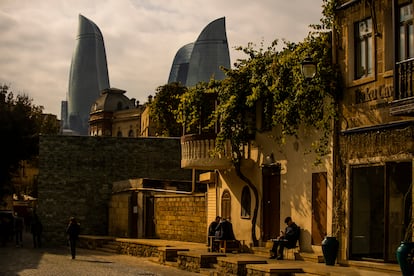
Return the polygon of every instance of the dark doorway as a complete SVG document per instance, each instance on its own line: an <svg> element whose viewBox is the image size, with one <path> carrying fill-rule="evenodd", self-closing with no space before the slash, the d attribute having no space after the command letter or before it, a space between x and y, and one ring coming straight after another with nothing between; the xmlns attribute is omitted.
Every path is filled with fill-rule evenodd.
<svg viewBox="0 0 414 276"><path fill-rule="evenodd" d="M153 196L148 195L144 197L145 205L145 215L144 219L145 225L145 232L144 236L147 238L156 238L155 226L154 219L154 206L155 201L154 196Z"/></svg>
<svg viewBox="0 0 414 276"><path fill-rule="evenodd" d="M327 227L327 172L321 172L319 173L313 173L312 176L312 232L311 236L312 240L312 245L321 245L322 241L326 235Z"/></svg>
<svg viewBox="0 0 414 276"><path fill-rule="evenodd" d="M262 170L262 181L263 189L262 196L263 194L262 208L263 228L262 241L267 241L270 239L278 237L280 233L280 168L279 164L274 166L264 166Z"/></svg>
<svg viewBox="0 0 414 276"><path fill-rule="evenodd" d="M133 238L137 238L138 236L138 211L137 194L136 192L132 192L129 201L130 201L129 205L130 207L129 216L130 214L129 223L130 221L129 230L129 237Z"/></svg>
<svg viewBox="0 0 414 276"><path fill-rule="evenodd" d="M391 261L396 261L395 249L399 246L405 235L405 229L407 229L412 216L412 210L411 206L412 202L412 191L411 187L412 179L412 162L402 162L398 163L392 162L386 164L386 178L387 188L386 192L388 200L386 207L386 225L388 226L386 229L386 238L385 242L387 245L385 255L385 259Z"/></svg>
<svg viewBox="0 0 414 276"><path fill-rule="evenodd" d="M352 168L351 175L351 220L350 259L365 259L382 260L386 262L396 262L395 251L404 236L404 231L409 222L411 215L411 202L412 162L390 162L383 165L364 167L358 167Z"/></svg>

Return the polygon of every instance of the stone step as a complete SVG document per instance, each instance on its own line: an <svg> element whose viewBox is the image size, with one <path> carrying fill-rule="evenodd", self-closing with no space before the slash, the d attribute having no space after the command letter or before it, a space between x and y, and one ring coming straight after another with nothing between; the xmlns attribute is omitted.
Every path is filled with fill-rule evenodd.
<svg viewBox="0 0 414 276"><path fill-rule="evenodd" d="M112 249L116 251L117 250L119 246L118 244L114 242L110 242L110 243L103 244L102 247L103 248Z"/></svg>
<svg viewBox="0 0 414 276"><path fill-rule="evenodd" d="M299 253L295 253L295 258L298 260L313 261L311 262L323 263L324 261L324 257L320 255L313 253L301 252L297 252ZM266 246L267 247L253 247L253 253L256 255L264 257L270 257L270 252L271 246L270 248Z"/></svg>
<svg viewBox="0 0 414 276"><path fill-rule="evenodd" d="M303 260L308 261L319 263L324 263L324 257L322 255L314 254L315 253L299 252L300 256Z"/></svg>
<svg viewBox="0 0 414 276"><path fill-rule="evenodd" d="M117 250L113 249L114 248L109 248L104 246L102 247L96 248L96 250L105 252L114 254L118 254Z"/></svg>
<svg viewBox="0 0 414 276"><path fill-rule="evenodd" d="M216 268L200 268L200 270L199 274L204 275L210 276L214 276L216 271Z"/></svg>
<svg viewBox="0 0 414 276"><path fill-rule="evenodd" d="M271 246L270 248L266 247L253 247L252 250L253 252L252 253L259 256L266 257L270 257L270 252Z"/></svg>

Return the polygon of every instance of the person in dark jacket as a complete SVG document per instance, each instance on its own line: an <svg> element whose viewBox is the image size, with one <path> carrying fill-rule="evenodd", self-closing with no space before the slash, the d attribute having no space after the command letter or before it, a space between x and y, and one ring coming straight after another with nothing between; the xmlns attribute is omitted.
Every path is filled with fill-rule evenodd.
<svg viewBox="0 0 414 276"><path fill-rule="evenodd" d="M286 217L284 221L287 225L286 229L285 227L285 232L281 231L281 234L277 239L273 240L273 246L271 250L272 254L270 258L273 259L277 258L279 260L283 260L283 251L285 247L288 248L294 248L296 245L297 240L299 239L300 229L297 225L293 222L291 217ZM277 252L279 253L277 257Z"/></svg>
<svg viewBox="0 0 414 276"><path fill-rule="evenodd" d="M215 220L210 223L208 230L208 246L211 246L210 250L213 252L217 251L218 249L215 242L214 243L216 229L218 225L220 222L220 216L216 216Z"/></svg>
<svg viewBox="0 0 414 276"><path fill-rule="evenodd" d="M22 247L23 245L23 238L24 222L23 218L19 216L20 215L16 212L14 216L14 221L13 219L14 227L14 228L16 247Z"/></svg>
<svg viewBox="0 0 414 276"><path fill-rule="evenodd" d="M72 258L73 259L75 259L76 255L76 244L78 237L80 233L80 225L77 221L75 217L71 217L68 225L66 231L67 236L69 241Z"/></svg>
<svg viewBox="0 0 414 276"><path fill-rule="evenodd" d="M218 232L218 239L221 240L235 240L235 236L233 230L232 223L225 218L222 218L221 222L220 222L216 228L216 232Z"/></svg>
<svg viewBox="0 0 414 276"><path fill-rule="evenodd" d="M32 234L33 242L33 247L36 248L41 248L41 238L43 227L41 222L36 212L34 211L31 219L30 226L30 230Z"/></svg>
<svg viewBox="0 0 414 276"><path fill-rule="evenodd" d="M215 220L214 221L210 223L208 230L208 235L211 236L215 236L215 232L217 227L220 222L220 216L216 216Z"/></svg>

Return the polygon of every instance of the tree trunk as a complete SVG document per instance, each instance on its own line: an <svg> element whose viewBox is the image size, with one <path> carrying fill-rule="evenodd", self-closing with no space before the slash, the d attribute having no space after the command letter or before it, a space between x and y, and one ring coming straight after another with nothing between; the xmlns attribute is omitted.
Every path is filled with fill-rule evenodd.
<svg viewBox="0 0 414 276"><path fill-rule="evenodd" d="M235 149L235 147L233 147L233 152L236 153L237 158L234 162L236 174L240 179L246 183L252 189L255 199L255 205L253 213L252 224L251 232L253 244L253 246L258 246L258 241L256 235L256 224L258 212L259 202L259 196L257 187L252 183L250 179L245 176L241 171L241 162L242 156L241 152L239 148Z"/></svg>

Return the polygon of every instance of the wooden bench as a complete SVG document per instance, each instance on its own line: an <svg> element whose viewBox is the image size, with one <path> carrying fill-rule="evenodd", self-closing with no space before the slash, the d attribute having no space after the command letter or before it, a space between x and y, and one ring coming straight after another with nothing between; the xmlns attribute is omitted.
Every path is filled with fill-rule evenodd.
<svg viewBox="0 0 414 276"><path fill-rule="evenodd" d="M219 240L219 252L225 253L229 253L236 252L238 253L241 252L241 244L239 240Z"/></svg>
<svg viewBox="0 0 414 276"><path fill-rule="evenodd" d="M209 236L209 243L210 245L209 252L231 253L235 251L239 252L243 252L244 246L244 240L238 241L240 240L219 240L212 236Z"/></svg>

